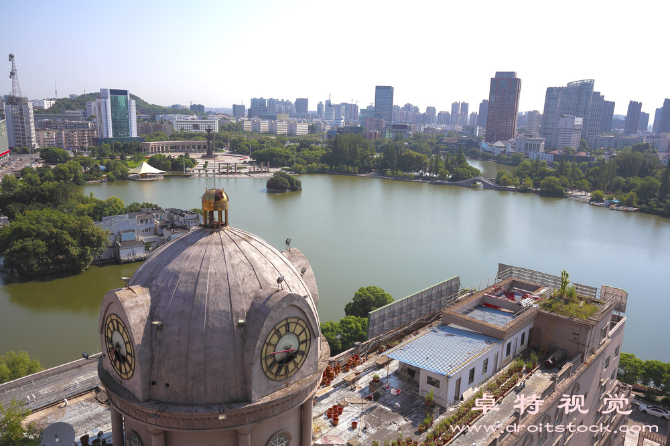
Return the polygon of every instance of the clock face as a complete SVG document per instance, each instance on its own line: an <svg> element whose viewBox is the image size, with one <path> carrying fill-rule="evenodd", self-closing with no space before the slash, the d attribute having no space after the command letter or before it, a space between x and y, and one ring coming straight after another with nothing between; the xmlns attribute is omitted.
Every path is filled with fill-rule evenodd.
<svg viewBox="0 0 670 446"><path fill-rule="evenodd" d="M261 360L264 372L270 378L276 380L284 380L289 378L296 373L303 364L306 359L309 352L311 341L310 331L306 322L299 318L295 317L291 317L283 320L272 329L263 346L261 354L262 356Z"/></svg>
<svg viewBox="0 0 670 446"><path fill-rule="evenodd" d="M114 314L110 314L105 321L104 331L105 341L108 357L114 369L122 379L128 379L133 375L135 362L135 353L128 331L120 318Z"/></svg>

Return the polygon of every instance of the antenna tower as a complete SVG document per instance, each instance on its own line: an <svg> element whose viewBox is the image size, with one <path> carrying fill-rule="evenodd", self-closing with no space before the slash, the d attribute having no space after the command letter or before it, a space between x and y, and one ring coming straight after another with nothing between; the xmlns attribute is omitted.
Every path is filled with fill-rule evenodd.
<svg viewBox="0 0 670 446"><path fill-rule="evenodd" d="M15 62L15 58L14 54L9 54L9 60L12 64L12 68L10 72L10 77L12 80L12 96L18 97L22 97L18 76L17 70Z"/></svg>

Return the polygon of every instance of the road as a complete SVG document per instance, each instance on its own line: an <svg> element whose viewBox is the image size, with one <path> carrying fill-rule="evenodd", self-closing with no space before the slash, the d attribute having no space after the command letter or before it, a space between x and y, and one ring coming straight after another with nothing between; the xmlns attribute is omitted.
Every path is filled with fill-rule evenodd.
<svg viewBox="0 0 670 446"><path fill-rule="evenodd" d="M4 162L0 167L0 176L11 173L15 171L19 171L26 166L30 164L30 155L26 154L10 154L9 160ZM38 155L32 155L34 159L37 159Z"/></svg>

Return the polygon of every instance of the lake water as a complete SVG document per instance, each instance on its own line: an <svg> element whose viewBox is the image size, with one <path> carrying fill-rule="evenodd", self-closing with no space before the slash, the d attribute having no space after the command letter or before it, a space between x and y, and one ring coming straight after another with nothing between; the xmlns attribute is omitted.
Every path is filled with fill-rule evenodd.
<svg viewBox="0 0 670 446"><path fill-rule="evenodd" d="M464 287L497 273L498 262L521 266L557 275L565 268L575 282L595 286L605 284L626 289L629 294L624 352L631 352L642 358L670 361L669 331L670 293L665 285L670 265L670 220L645 214L616 212L567 199L545 198L537 195L348 176L326 175L302 175L303 191L283 194L266 194L265 179L174 178L156 182L120 182L84 186L83 191L102 199L115 195L127 203L149 201L165 207L198 208L205 187L223 187L230 196L229 223L258 235L282 251L286 237L309 258L315 272L320 294L319 311L322 322L343 317L343 308L360 286L377 285L398 299L459 274ZM48 367L79 358L82 351L95 352L100 348L97 327L99 306L106 290L123 286L120 276L131 276L140 263L93 267L80 275L23 280L3 275L0 291L0 354L8 350L26 350ZM487 178L506 166L474 161Z"/></svg>

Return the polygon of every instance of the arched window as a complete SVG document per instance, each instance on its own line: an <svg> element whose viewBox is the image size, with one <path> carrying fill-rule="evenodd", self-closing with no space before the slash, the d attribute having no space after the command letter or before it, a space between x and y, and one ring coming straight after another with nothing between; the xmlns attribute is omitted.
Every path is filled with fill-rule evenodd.
<svg viewBox="0 0 670 446"><path fill-rule="evenodd" d="M290 434L287 432L279 432L272 437L268 443L267 446L290 446Z"/></svg>
<svg viewBox="0 0 670 446"><path fill-rule="evenodd" d="M534 440L534 436L532 434L528 434L525 438L523 442L523 446L530 446L532 445Z"/></svg>
<svg viewBox="0 0 670 446"><path fill-rule="evenodd" d="M143 446L143 444L140 438L137 434L136 432L132 431L128 434L128 442L130 446Z"/></svg>

